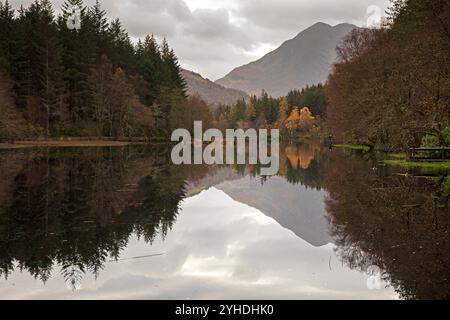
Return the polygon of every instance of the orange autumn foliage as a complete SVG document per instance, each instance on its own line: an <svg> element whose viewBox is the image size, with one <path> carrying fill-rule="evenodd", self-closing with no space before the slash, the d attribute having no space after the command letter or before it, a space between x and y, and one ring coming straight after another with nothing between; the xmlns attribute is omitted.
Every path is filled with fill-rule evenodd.
<svg viewBox="0 0 450 320"><path fill-rule="evenodd" d="M286 121L285 126L291 136L298 131L310 131L313 127L313 123L315 119L310 110L307 106L300 109L296 107L293 108L290 115Z"/></svg>

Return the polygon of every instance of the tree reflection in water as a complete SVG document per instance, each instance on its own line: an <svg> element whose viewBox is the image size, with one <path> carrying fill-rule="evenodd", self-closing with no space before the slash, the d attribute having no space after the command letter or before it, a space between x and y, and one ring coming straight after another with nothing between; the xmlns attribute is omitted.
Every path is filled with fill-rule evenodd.
<svg viewBox="0 0 450 320"><path fill-rule="evenodd" d="M165 237L176 221L181 202L187 194L192 195L226 180L232 180L247 175L258 177L260 170L259 165L237 165L230 168L210 166L175 166L170 163L170 147L135 146L122 148L48 149L0 153L0 275L6 278L15 270L25 271L46 282L56 270L65 277L68 286L74 288L88 272L98 276L108 260L117 260L134 235L150 244L159 236ZM369 266L376 265L383 270L385 278L404 299L449 298L449 197L450 179L445 173L421 178L396 174L386 168L373 169L366 160L336 151L331 152L317 144L281 146L279 176L291 183L318 190L327 189L326 205L337 254L349 268L366 271ZM260 178L262 183L271 177ZM282 188L278 191L282 199Z"/></svg>
<svg viewBox="0 0 450 320"><path fill-rule="evenodd" d="M371 169L367 162L359 158L349 157L339 153L334 153L331 158L331 164L327 176L327 187L329 194L326 204L332 224L332 234L335 240L337 253L349 267L366 271L370 265L378 265L384 272L384 277L404 299L449 299L450 253L449 229L450 225L449 208L449 178L446 173L434 176L420 176L396 174L387 168Z"/></svg>
<svg viewBox="0 0 450 320"><path fill-rule="evenodd" d="M35 277L45 281L49 278L55 265L61 266L61 272L69 283L75 282L86 272L90 272L97 276L108 258L117 259L133 233L151 243L158 233L164 237L172 226L177 216L179 203L183 199L185 182L187 175L183 168L173 166L167 158L167 151L155 150L139 150L129 148L119 149L100 148L77 150L48 150L32 154L2 155L2 175L5 179L2 188L0 210L0 274L6 277L16 268L27 271Z"/></svg>

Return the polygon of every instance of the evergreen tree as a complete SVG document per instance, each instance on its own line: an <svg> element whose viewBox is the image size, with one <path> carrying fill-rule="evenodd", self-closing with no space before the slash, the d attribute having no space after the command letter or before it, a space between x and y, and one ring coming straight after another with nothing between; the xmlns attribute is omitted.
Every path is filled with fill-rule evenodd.
<svg viewBox="0 0 450 320"><path fill-rule="evenodd" d="M137 69L135 50L128 34L123 28L119 18L110 23L108 30L110 38L111 44L109 51L109 56L111 59L115 68L120 68L126 70L130 73L135 73Z"/></svg>
<svg viewBox="0 0 450 320"><path fill-rule="evenodd" d="M0 4L0 72L2 72L8 76L11 76L15 57L14 58L15 37L16 35L14 31L14 11L7 0L4 5L1 1Z"/></svg>
<svg viewBox="0 0 450 320"><path fill-rule="evenodd" d="M87 15L93 28L93 31L96 38L97 50L99 55L106 53L109 39L108 34L109 30L108 21L106 15L107 15L106 11L102 9L100 2L97 0L94 6L88 9L88 13Z"/></svg>
<svg viewBox="0 0 450 320"><path fill-rule="evenodd" d="M163 86L167 88L172 88L180 90L181 94L187 98L187 85L184 79L181 75L181 69L177 58L172 48L171 50L166 39L164 39L161 48L161 54L163 62L164 67L163 72Z"/></svg>
<svg viewBox="0 0 450 320"><path fill-rule="evenodd" d="M301 90L292 90L287 94L288 101L291 106L308 106L313 114L317 116L324 117L326 110L326 90L325 86L319 83L318 85L307 86Z"/></svg>
<svg viewBox="0 0 450 320"><path fill-rule="evenodd" d="M152 105L154 101L158 98L162 84L161 80L163 71L162 64L163 63L159 49L156 40L153 35L146 37L142 46L141 51L139 58L140 72L146 82L147 88L145 95L142 99L146 105Z"/></svg>
<svg viewBox="0 0 450 320"><path fill-rule="evenodd" d="M16 49L14 55L14 69L12 72L15 105L24 110L27 105L28 97L31 96L31 81L30 58L28 47L29 45L27 35L28 28L26 22L25 13L25 9L22 5L18 11L18 17L15 21L15 31Z"/></svg>
<svg viewBox="0 0 450 320"><path fill-rule="evenodd" d="M47 136L50 134L51 122L60 120L65 116L64 91L62 76L61 51L58 41L57 27L54 21L54 15L51 3L47 0L36 1L27 9L20 9L19 23L21 27L19 31L20 42L21 46L17 58L17 62L15 75L16 77L15 81L17 90L16 95L18 99L31 115L32 119L40 124L45 130Z"/></svg>
<svg viewBox="0 0 450 320"><path fill-rule="evenodd" d="M65 83L68 95L68 101L72 123L82 119L88 119L91 115L88 108L89 102L88 76L90 71L94 65L97 58L97 44L95 40L95 34L92 33L92 26L89 15L87 13L87 9L84 5L82 0L66 0L62 7L62 14L59 18L58 23L60 31L60 38L63 48L63 56ZM76 7L80 10L81 20L81 26L80 30L70 30L67 26L67 21L72 13L72 7Z"/></svg>
<svg viewBox="0 0 450 320"><path fill-rule="evenodd" d="M90 9L84 5L83 0L66 0L62 6L61 14L56 18L49 0L35 0L29 7L20 7L16 16L8 0L4 3L0 1L0 73L4 75L3 81L9 81L4 90L12 90L7 96L14 100L13 107L41 129L46 136L61 133L76 134L87 128L86 134L125 134L132 131L130 119L134 121L144 114L146 119L150 119L156 114L165 124L164 130L169 130L172 125L185 126L189 108L193 108L196 103L186 103L186 85L181 75L178 59L165 40L160 48L152 35L133 45L128 34L118 19L109 23L106 12L102 8L98 0ZM80 25L75 28L70 24L74 11L79 12ZM138 115L130 115L132 108L137 106ZM91 121L96 124L96 132L92 131ZM135 95L146 105L153 108L147 108L136 99ZM152 132L145 125L139 124L147 132Z"/></svg>

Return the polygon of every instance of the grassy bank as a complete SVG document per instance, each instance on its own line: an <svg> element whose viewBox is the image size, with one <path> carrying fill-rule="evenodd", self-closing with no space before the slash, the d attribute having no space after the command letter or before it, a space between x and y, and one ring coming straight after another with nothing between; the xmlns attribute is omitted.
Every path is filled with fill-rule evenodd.
<svg viewBox="0 0 450 320"><path fill-rule="evenodd" d="M450 161L415 161L407 160L406 153L387 153L387 159L382 161L382 163L389 166L393 166L400 167L408 169L418 169L441 170L450 170ZM360 151L366 152L370 151L370 147L361 145L345 144L338 144L333 147L349 150Z"/></svg>
<svg viewBox="0 0 450 320"><path fill-rule="evenodd" d="M406 154L402 153L392 153L388 154L388 158L382 162L387 165L392 166L400 167L408 169L421 169L444 170L450 170L450 161L412 161L406 159Z"/></svg>
<svg viewBox="0 0 450 320"><path fill-rule="evenodd" d="M410 169L417 169L415 168L422 169L445 170L450 170L450 161L437 162L415 161L410 161L403 159L391 159L387 160L384 160L383 163L390 166L395 166Z"/></svg>

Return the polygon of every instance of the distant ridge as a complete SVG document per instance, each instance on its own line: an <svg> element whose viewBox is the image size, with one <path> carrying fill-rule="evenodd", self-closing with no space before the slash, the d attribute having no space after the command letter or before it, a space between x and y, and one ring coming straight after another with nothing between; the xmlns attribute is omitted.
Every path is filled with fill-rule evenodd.
<svg viewBox="0 0 450 320"><path fill-rule="evenodd" d="M309 84L314 84L325 81L329 74L332 66L336 59L336 53L335 48L343 38L357 26L345 23L337 25L333 27L324 23L317 23L312 26L299 33L296 37L283 43L280 47L258 60L237 68L224 77L216 81L216 83L226 87L242 90L250 94L259 94L263 88L270 94L275 97L285 95L289 90L302 88Z"/></svg>
<svg viewBox="0 0 450 320"><path fill-rule="evenodd" d="M213 106L217 106L220 104L226 104L228 105L236 103L237 100L242 99L249 100L249 96L244 92L240 90L226 88L207 79L203 78L200 74L187 70L182 69L182 75L186 82L188 86L188 94L191 95L197 94L204 100Z"/></svg>

